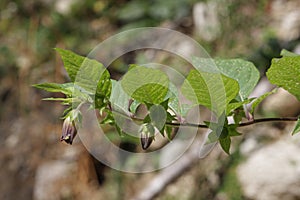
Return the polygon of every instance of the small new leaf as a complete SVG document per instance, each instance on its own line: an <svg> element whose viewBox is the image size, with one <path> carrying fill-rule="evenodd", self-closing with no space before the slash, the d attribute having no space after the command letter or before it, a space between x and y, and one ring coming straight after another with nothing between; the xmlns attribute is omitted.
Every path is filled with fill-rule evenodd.
<svg viewBox="0 0 300 200"><path fill-rule="evenodd" d="M292 52L285 49L282 49L281 53L279 54L283 57L291 57L300 56L297 54Z"/></svg>
<svg viewBox="0 0 300 200"><path fill-rule="evenodd" d="M226 110L226 114L227 116L231 114L234 110L242 106L243 105L250 103L253 99L254 101L254 98L249 98L251 99L247 99L243 101L231 102L227 105Z"/></svg>
<svg viewBox="0 0 300 200"><path fill-rule="evenodd" d="M224 138L220 138L219 141L220 144L223 150L228 154L230 154L231 139L229 135L228 136Z"/></svg>
<svg viewBox="0 0 300 200"><path fill-rule="evenodd" d="M238 136L243 135L236 130L237 126L237 124L230 124L230 126L229 124L227 128L228 132L228 135L232 137L234 136Z"/></svg>
<svg viewBox="0 0 300 200"><path fill-rule="evenodd" d="M251 113L253 114L255 110L256 107L267 97L272 94L276 93L277 91L277 89L275 89L270 92L268 92L257 98L252 102L251 109L250 113Z"/></svg>
<svg viewBox="0 0 300 200"><path fill-rule="evenodd" d="M296 124L294 129L292 133L292 135L296 135L295 134L300 132L300 116L299 116Z"/></svg>
<svg viewBox="0 0 300 200"><path fill-rule="evenodd" d="M73 91L74 85L73 83L66 83L62 84L52 83L40 83L42 84L37 84L33 85L33 87L44 90L50 92L57 92L65 94L69 96L71 96Z"/></svg>

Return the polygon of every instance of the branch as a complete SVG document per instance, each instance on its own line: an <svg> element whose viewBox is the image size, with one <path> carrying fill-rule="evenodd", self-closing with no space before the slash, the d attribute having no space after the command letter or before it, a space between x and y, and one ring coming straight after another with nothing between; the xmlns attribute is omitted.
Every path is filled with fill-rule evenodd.
<svg viewBox="0 0 300 200"><path fill-rule="evenodd" d="M240 123L238 127L242 127L247 126L258 123L265 122L283 121L296 121L299 119L296 117L282 117L278 118L267 118L255 119L251 121Z"/></svg>
<svg viewBox="0 0 300 200"><path fill-rule="evenodd" d="M296 117L282 117L280 118L266 118L254 119L250 121L244 122L239 124L238 127L243 127L251 125L258 123L264 122L281 121L296 121L299 119ZM209 128L208 126L203 124L185 123L173 123L167 122L166 125L174 127L186 126L191 127L205 128Z"/></svg>
<svg viewBox="0 0 300 200"><path fill-rule="evenodd" d="M148 200L152 199L160 193L171 183L183 174L188 171L188 169L192 167L194 163L198 161L200 157L199 154L199 148L200 144L199 141L193 144L188 152L187 152L181 157L173 164L166 168L162 170L145 186L143 190L138 193L132 200ZM288 117L284 118L267 118L257 119L239 124L239 127L249 126L250 125L263 122L278 121L295 121L298 119L294 117ZM183 126L189 126L203 128L209 128L205 125L198 124L180 123L166 123L167 125L176 127Z"/></svg>
<svg viewBox="0 0 300 200"><path fill-rule="evenodd" d="M279 117L277 118L265 118L255 119L245 122L240 123L238 126L239 127L243 127L251 125L258 123L266 122L283 121L296 121L299 119L296 117ZM189 127L208 128L209 128L208 126L204 124L186 123L169 122L165 122L167 126L176 127L184 126ZM143 119L132 116L128 116L125 114L117 111L113 111L115 115L116 114L121 115L126 118L129 119L130 119L136 122L143 122Z"/></svg>

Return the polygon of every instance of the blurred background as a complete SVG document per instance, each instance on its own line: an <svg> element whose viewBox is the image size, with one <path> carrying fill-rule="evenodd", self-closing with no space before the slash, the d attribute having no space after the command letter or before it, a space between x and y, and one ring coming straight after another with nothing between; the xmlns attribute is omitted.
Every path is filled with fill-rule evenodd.
<svg viewBox="0 0 300 200"><path fill-rule="evenodd" d="M59 142L62 123L60 119L64 107L58 103L40 101L54 95L31 88L32 84L44 82L56 82L61 83L69 81L59 56L52 48L58 47L68 49L82 55L87 55L98 43L115 34L131 28L152 26L169 28L186 34L200 43L212 57L231 58L240 57L254 62L263 77L270 64L271 58L278 57L282 48L300 53L300 2L296 0L251 0L247 1L231 0L153 0L149 1L133 0L88 0L84 1L74 0L40 0L16 1L1 0L0 5L0 150L0 199L107 199L118 200L134 198L149 187L148 183L160 175L159 172L144 174L129 174L116 171L106 167L90 156L77 138L72 147ZM210 155L203 159L194 161L191 166L157 193L155 199L218 199L222 200L255 199L300 199L300 193L300 148L299 136L289 137L294 123L265 123L239 130L245 134L234 141L231 157L226 155L217 146ZM257 116L298 116L300 109L299 102L284 90L280 90L277 94L270 96L257 111ZM110 66L111 74L116 77L126 72L129 57L124 56ZM269 91L273 87L264 82L262 87ZM62 94L54 94L57 98Z"/></svg>

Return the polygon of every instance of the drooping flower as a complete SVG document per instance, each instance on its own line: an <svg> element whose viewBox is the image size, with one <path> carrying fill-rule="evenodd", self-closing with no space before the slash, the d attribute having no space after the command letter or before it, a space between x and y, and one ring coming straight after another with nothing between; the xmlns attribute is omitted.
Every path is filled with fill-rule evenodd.
<svg viewBox="0 0 300 200"><path fill-rule="evenodd" d="M155 129L154 128L152 124L143 124L140 129L139 131L140 133L141 145L144 150L146 150L151 144L154 138Z"/></svg>
<svg viewBox="0 0 300 200"><path fill-rule="evenodd" d="M73 140L75 137L77 133L77 131L74 121L72 121L70 116L66 117L68 118L65 118L62 129L62 135L60 141L64 141L68 144L72 144Z"/></svg>

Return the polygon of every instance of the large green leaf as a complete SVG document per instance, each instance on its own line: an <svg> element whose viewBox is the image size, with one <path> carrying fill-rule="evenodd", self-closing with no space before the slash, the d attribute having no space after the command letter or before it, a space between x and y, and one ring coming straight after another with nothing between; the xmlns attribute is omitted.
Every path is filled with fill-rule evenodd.
<svg viewBox="0 0 300 200"><path fill-rule="evenodd" d="M78 71L80 69L81 65L85 59L85 57L81 56L78 55L72 52L73 51L66 50L59 48L55 48L56 51L59 52L60 55L62 59L64 64L64 68L65 68L72 82L74 82Z"/></svg>
<svg viewBox="0 0 300 200"><path fill-rule="evenodd" d="M253 63L240 59L217 59L216 58L215 63L222 74L223 74L229 77L238 81L240 89L239 94L242 100L246 99L248 97L255 87L260 77L259 71L256 68Z"/></svg>
<svg viewBox="0 0 300 200"><path fill-rule="evenodd" d="M76 77L75 84L78 85L86 90L92 94L95 94L98 87L98 86L101 88L101 85L104 84L107 79L109 79L109 75L107 71L103 65L95 60L93 60L86 58L83 62L80 68L77 73ZM98 90L102 92L102 90L100 89Z"/></svg>
<svg viewBox="0 0 300 200"><path fill-rule="evenodd" d="M165 74L159 70L155 69L138 66L136 66L126 73L121 81L121 84L125 92L132 98L142 103L159 104L164 101L166 95L168 91L169 84L169 80L166 74Z"/></svg>
<svg viewBox="0 0 300 200"><path fill-rule="evenodd" d="M102 64L95 60L84 57L76 54L71 51L58 48L54 50L58 51L61 56L66 70L72 82L75 82L75 84L84 90L83 92L94 95L95 93L95 108L101 108L105 103L105 99L109 98L111 91L111 87L110 74Z"/></svg>
<svg viewBox="0 0 300 200"><path fill-rule="evenodd" d="M300 102L300 56L288 56L278 59L273 59L272 62L271 66L267 72L267 76L269 80L271 83L284 88L286 90L295 96Z"/></svg>
<svg viewBox="0 0 300 200"><path fill-rule="evenodd" d="M250 94L256 85L260 77L259 71L256 68L253 63L240 59L218 59L204 58L194 57L192 63L193 61L193 65L197 67L200 71L211 73L221 73L239 82L240 90L239 94L241 98L241 100L245 100Z"/></svg>
<svg viewBox="0 0 300 200"><path fill-rule="evenodd" d="M233 79L227 77L221 74L212 73L204 72L200 72L196 70L191 70L188 76L184 82L181 89L184 96L195 104L199 104L205 106L210 109L214 112L219 116L226 110L226 107L232 99L234 99L237 95L239 90L239 86L237 81Z"/></svg>

